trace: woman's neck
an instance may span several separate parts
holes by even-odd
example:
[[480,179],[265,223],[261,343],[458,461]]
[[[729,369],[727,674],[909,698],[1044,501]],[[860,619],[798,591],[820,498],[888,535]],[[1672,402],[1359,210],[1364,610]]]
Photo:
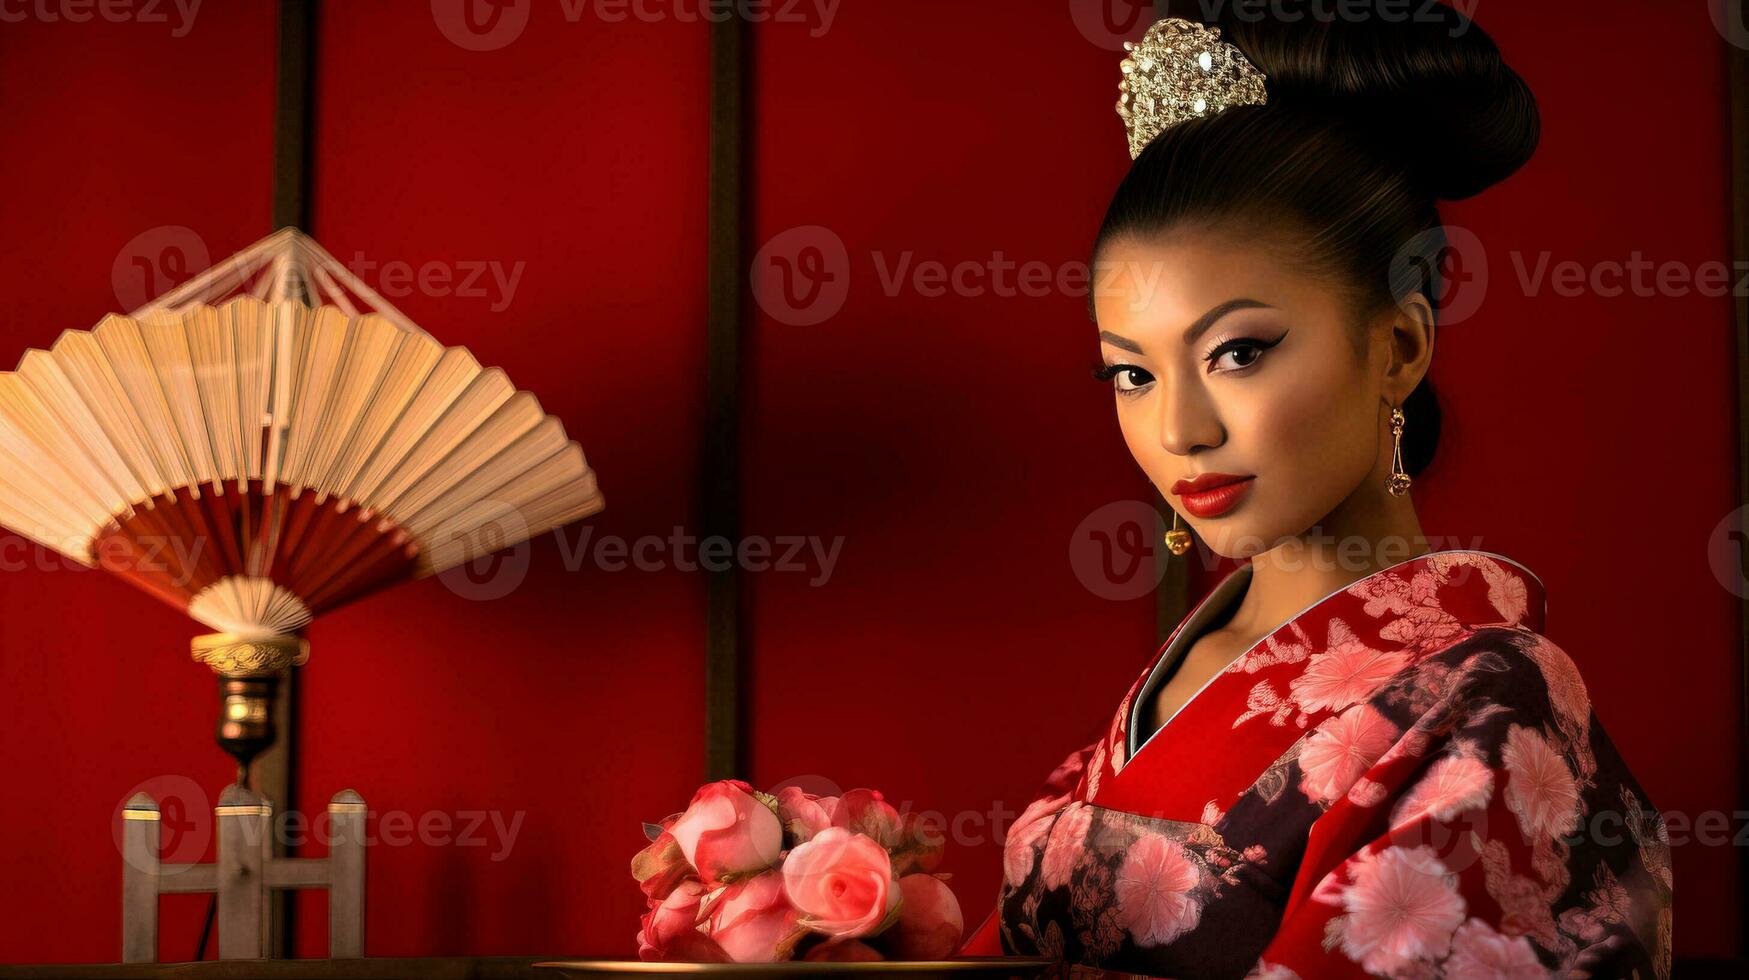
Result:
[[1238,608],[1221,630],[1240,639],[1260,639],[1316,602],[1384,568],[1431,552],[1411,501],[1381,492],[1362,501],[1352,500],[1305,533],[1279,542],[1276,546],[1251,558],[1251,580]]

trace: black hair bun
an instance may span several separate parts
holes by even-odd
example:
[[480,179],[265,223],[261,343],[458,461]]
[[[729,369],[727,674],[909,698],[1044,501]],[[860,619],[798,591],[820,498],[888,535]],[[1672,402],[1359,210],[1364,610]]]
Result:
[[1268,5],[1234,0],[1213,23],[1266,75],[1271,111],[1325,111],[1355,126],[1355,131],[1386,156],[1400,159],[1417,184],[1438,200],[1458,200],[1475,195],[1517,171],[1533,154],[1541,132],[1536,100],[1525,82],[1506,64],[1494,42],[1462,12],[1432,0],[1348,0],[1333,5],[1326,0],[1273,0]]

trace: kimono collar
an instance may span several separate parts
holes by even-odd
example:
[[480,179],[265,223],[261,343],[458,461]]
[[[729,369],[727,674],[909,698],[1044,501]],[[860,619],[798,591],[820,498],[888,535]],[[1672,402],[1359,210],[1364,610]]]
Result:
[[[1173,714],[1175,719],[1208,689],[1234,673],[1254,674],[1274,663],[1303,661],[1306,646],[1328,635],[1323,624],[1333,617],[1370,625],[1380,641],[1420,655],[1445,645],[1467,630],[1487,626],[1505,626],[1543,633],[1546,607],[1545,589],[1540,579],[1525,566],[1505,556],[1480,550],[1458,549],[1431,552],[1382,568],[1313,602],[1256,643],[1224,670],[1214,675]],[[1201,635],[1207,622],[1239,601],[1248,588],[1253,568],[1248,562],[1229,573],[1186,616],[1121,703],[1114,725],[1117,734],[1113,743],[1126,755],[1136,754],[1154,735],[1133,739],[1128,733],[1143,734],[1140,711],[1167,671],[1182,655],[1188,640]]]
[[[1393,612],[1402,612],[1394,607],[1405,600],[1416,606],[1435,606],[1464,626],[1503,625],[1520,627],[1539,633],[1544,630],[1546,615],[1546,590],[1540,578],[1523,564],[1498,553],[1469,549],[1434,551],[1382,568],[1321,598],[1290,618],[1290,622],[1343,595],[1358,596]],[[1248,589],[1253,566],[1247,561],[1218,583],[1187,620],[1200,619],[1200,613],[1222,611]]]

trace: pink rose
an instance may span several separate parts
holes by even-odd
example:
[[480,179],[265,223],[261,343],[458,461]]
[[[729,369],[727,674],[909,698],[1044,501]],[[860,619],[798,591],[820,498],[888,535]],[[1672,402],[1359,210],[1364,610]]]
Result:
[[820,797],[806,792],[795,786],[786,786],[776,794],[779,805],[778,815],[783,826],[793,834],[797,843],[805,843],[822,830],[833,824],[833,816],[838,804],[839,797]]
[[898,905],[900,895],[887,851],[874,838],[836,826],[823,830],[811,840],[792,849],[783,865],[784,890],[808,928],[835,938],[854,938],[877,932],[888,923],[889,913]]
[[886,958],[877,950],[865,943],[852,939],[825,942],[812,948],[801,958],[805,961],[828,962],[855,962],[882,961]]
[[884,848],[891,849],[900,843],[904,828],[902,819],[896,809],[886,802],[879,791],[859,787],[842,794],[833,813],[832,825],[868,836]]
[[783,876],[774,870],[758,874],[725,887],[723,894],[707,914],[710,936],[734,962],[776,962],[790,959],[796,942],[807,933],[798,923],[798,915],[785,896]]
[[751,786],[739,780],[724,780],[707,784],[698,790],[687,809],[669,830],[685,858],[707,884],[717,884],[737,876],[769,869],[778,859],[783,843],[782,827],[772,810],[753,796]]
[[634,877],[651,902],[662,902],[681,881],[693,877],[694,872],[671,832],[671,828],[681,815],[677,813],[663,819],[659,825],[661,829],[648,845],[633,857],[631,867]]
[[704,938],[697,931],[700,902],[708,890],[701,882],[691,879],[677,885],[660,902],[653,902],[643,917],[638,938],[640,958],[644,960],[665,960],[671,955],[671,948],[677,945],[687,946],[692,937]]
[[701,931],[693,930],[677,935],[665,949],[654,955],[643,955],[644,959],[666,962],[727,963],[732,961],[729,955],[712,939]]
[[900,879],[898,883],[902,898],[898,920],[891,930],[892,942],[891,949],[897,958],[915,960],[943,959],[951,955],[960,943],[964,929],[962,913],[954,893],[941,879],[929,874],[910,874]]

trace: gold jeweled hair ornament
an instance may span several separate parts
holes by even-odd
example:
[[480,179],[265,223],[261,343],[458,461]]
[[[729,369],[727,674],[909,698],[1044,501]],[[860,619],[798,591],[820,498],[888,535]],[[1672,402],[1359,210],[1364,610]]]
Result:
[[1161,131],[1184,120],[1217,113],[1237,105],[1266,105],[1265,77],[1236,46],[1221,39],[1219,29],[1180,18],[1168,17],[1153,23],[1139,43],[1124,42],[1127,57],[1121,62],[1120,98],[1115,108],[1127,127],[1132,161]]

